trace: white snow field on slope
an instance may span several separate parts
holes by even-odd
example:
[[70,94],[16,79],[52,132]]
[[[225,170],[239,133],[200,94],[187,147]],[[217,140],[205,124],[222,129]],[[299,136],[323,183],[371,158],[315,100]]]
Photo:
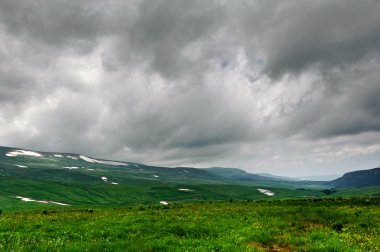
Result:
[[79,158],[87,162],[92,163],[97,163],[110,165],[119,166],[127,166],[130,165],[125,163],[113,161],[99,160],[91,158],[81,155],[80,154]]
[[182,191],[189,192],[194,191],[191,189],[183,188],[179,188],[181,189],[178,189],[178,191]]
[[10,157],[23,156],[30,156],[41,157],[43,156],[39,153],[31,151],[21,150],[14,150],[16,151],[11,151],[6,153],[6,156]]
[[258,188],[257,190],[261,193],[266,195],[269,196],[273,196],[276,194],[274,192],[264,189],[262,189]]
[[[103,179],[103,181],[108,183],[109,181],[107,177],[103,176],[99,178],[101,178],[102,181]],[[119,185],[119,183],[115,182],[109,182],[113,185]]]
[[16,164],[14,165],[20,168],[29,168],[27,166],[23,165]]
[[79,169],[79,167],[73,166],[64,166],[63,168],[72,170],[73,169]]
[[[96,163],[109,165],[118,166],[129,166],[129,164],[121,162],[94,159],[81,155],[80,154],[79,158],[87,162],[92,163]],[[9,157],[24,156],[29,156],[42,157],[43,155],[39,153],[31,151],[23,150],[13,150],[15,151],[10,151],[5,154],[5,155]],[[78,158],[70,155],[68,155],[65,157],[74,160],[79,160]],[[55,154],[52,156],[59,158],[63,158],[63,155],[59,154]]]
[[37,200],[25,197],[20,196],[16,196],[16,198],[20,199],[25,202],[34,202],[47,204],[51,203],[50,204],[62,205],[63,206],[68,206],[69,204],[62,203],[53,201],[41,200]]

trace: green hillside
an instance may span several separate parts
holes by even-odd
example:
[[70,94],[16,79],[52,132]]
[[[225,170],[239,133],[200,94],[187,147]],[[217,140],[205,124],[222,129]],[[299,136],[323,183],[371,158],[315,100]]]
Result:
[[356,171],[347,173],[345,174],[340,178],[334,180],[330,182],[331,185],[337,187],[361,187],[376,186],[380,186],[380,168],[375,168],[373,169]]
[[[239,200],[273,200],[287,198],[307,198],[322,197],[330,195],[323,190],[330,190],[330,186],[323,183],[318,183],[310,181],[280,181],[248,173],[242,170],[222,168],[199,169],[184,167],[171,168],[151,166],[128,162],[103,160],[70,153],[55,153],[31,151],[5,147],[0,147],[0,185],[2,189],[0,193],[0,209],[5,210],[30,209],[43,207],[88,206],[131,206],[143,204],[158,204],[161,200],[167,204],[185,202],[199,202]],[[373,188],[371,193],[379,193],[379,188]],[[353,194],[360,194],[357,189],[349,192]],[[344,190],[340,189],[334,195],[342,194]],[[266,190],[271,193],[266,195]]]
[[150,166],[135,163],[97,159],[76,154],[39,152],[0,147],[0,244],[0,251],[209,251],[376,251],[380,248],[379,239],[379,205],[380,187],[344,188],[332,188],[331,182],[287,181],[248,173],[242,170],[222,168],[202,169],[183,167],[171,168]]

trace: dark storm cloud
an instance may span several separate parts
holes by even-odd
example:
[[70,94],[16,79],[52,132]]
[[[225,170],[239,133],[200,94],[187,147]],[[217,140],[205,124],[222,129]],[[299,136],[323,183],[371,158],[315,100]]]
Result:
[[[171,92],[164,100],[154,101],[147,106],[145,102],[134,107],[134,111],[127,111],[127,115],[122,117],[127,119],[124,126],[126,141],[132,146],[138,148],[146,148],[150,146],[155,146],[162,145],[167,148],[198,148],[233,142],[242,141],[251,135],[250,129],[252,126],[249,120],[240,108],[229,101],[229,96],[221,90],[215,90],[214,87],[204,86],[191,86],[180,91],[182,95],[176,91]],[[147,100],[152,96],[147,96]]]
[[372,72],[364,71],[363,75],[355,76],[348,75],[352,79],[344,79],[346,88],[343,90],[346,92],[337,94],[330,98],[330,106],[326,108],[325,114],[321,118],[320,124],[316,126],[321,129],[313,131],[318,135],[326,136],[347,135],[357,134],[362,132],[373,131],[380,131],[379,103],[380,85],[379,86],[380,74],[374,70],[378,67],[373,65]]
[[320,94],[320,99],[300,99],[297,103],[293,104],[293,108],[290,112],[283,115],[286,121],[285,127],[281,131],[282,133],[301,134],[314,138],[332,137],[337,136],[359,134],[363,132],[380,131],[380,120],[378,114],[379,108],[379,101],[378,97],[380,89],[379,81],[380,75],[376,70],[379,60],[377,59],[369,60],[350,66],[350,71],[335,71],[326,76],[314,83],[313,91]]
[[[288,167],[338,160],[342,155],[375,155],[380,149],[377,143],[380,127],[380,76],[377,69],[380,62],[380,4],[372,0],[301,1],[173,1],[166,0],[96,1],[17,1],[5,0],[0,3],[0,144],[50,150],[78,152],[90,155],[159,164],[182,165],[232,165],[254,169],[256,163],[261,167],[272,167],[279,160],[288,162]],[[303,153],[303,162],[297,153]]]
[[[262,34],[263,38],[260,46],[266,48],[267,62],[264,70],[272,76],[277,76],[286,73],[297,73],[313,66],[323,69],[339,67],[345,67],[356,62],[369,55],[379,54],[380,46],[380,5],[375,1],[367,0],[358,2],[353,0],[347,1],[321,1],[316,2],[306,1],[289,1],[278,3],[278,7],[272,7],[268,18],[260,17],[267,20],[265,29]],[[256,30],[248,31],[255,34]]]
[[78,1],[47,1],[45,0],[31,1],[26,0],[18,1],[5,0],[0,2],[0,18],[7,31],[18,36],[21,40],[26,39],[34,43],[43,43],[43,46],[51,46],[58,50],[64,47],[70,46],[76,49],[85,50],[93,43],[102,27],[104,16],[102,7],[104,6],[98,1],[85,1],[78,3]]
[[25,96],[28,96],[28,93],[32,93],[33,90],[29,90],[32,92],[27,92],[28,85],[31,86],[35,86],[31,82],[28,76],[19,75],[15,75],[10,69],[0,69],[1,80],[0,93],[0,103],[3,105],[7,103],[11,103],[19,101],[25,99]]
[[[118,49],[121,53],[122,60],[129,62],[130,60],[147,61],[153,70],[157,71],[166,78],[181,77],[185,74],[192,75],[194,71],[199,71],[199,66],[183,56],[183,50],[192,43],[200,41],[202,46],[205,38],[212,37],[223,26],[225,10],[219,5],[213,1],[191,1],[181,0],[177,1],[163,0],[156,1],[142,1],[139,5],[137,11],[137,18],[133,20],[128,25],[128,30],[122,30]],[[203,64],[200,60],[199,64]]]

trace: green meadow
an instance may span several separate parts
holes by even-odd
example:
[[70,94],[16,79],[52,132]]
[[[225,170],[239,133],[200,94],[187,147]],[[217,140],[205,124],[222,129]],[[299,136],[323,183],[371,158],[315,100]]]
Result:
[[[195,203],[173,203],[166,206],[160,205],[144,205],[125,207],[88,208],[74,207],[50,207],[42,206],[38,209],[23,211],[3,211],[0,220],[0,250],[5,251],[380,251],[380,197],[336,197],[334,198],[321,198],[292,200],[226,201]],[[23,204],[33,204],[31,201]]]
[[186,167],[166,168],[126,162],[116,164],[112,161],[96,160],[73,154],[43,153],[39,156],[8,156],[12,148],[0,147],[0,251],[229,251],[380,251],[380,186],[357,186],[354,181],[376,181],[377,170],[365,171],[358,175],[341,177],[344,183],[351,182],[349,187],[335,186],[334,182],[312,181],[295,181],[264,177],[233,168],[194,169]]

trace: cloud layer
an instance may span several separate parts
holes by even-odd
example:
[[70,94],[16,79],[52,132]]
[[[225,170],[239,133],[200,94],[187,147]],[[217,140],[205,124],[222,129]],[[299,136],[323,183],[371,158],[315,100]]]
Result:
[[380,150],[380,48],[380,4],[374,0],[268,1],[171,1],[167,0],[93,1],[19,1],[5,0],[0,2],[0,144],[45,150],[76,152],[88,155],[161,165],[218,166],[240,167],[253,172],[270,172],[285,175],[332,174],[378,166]]

